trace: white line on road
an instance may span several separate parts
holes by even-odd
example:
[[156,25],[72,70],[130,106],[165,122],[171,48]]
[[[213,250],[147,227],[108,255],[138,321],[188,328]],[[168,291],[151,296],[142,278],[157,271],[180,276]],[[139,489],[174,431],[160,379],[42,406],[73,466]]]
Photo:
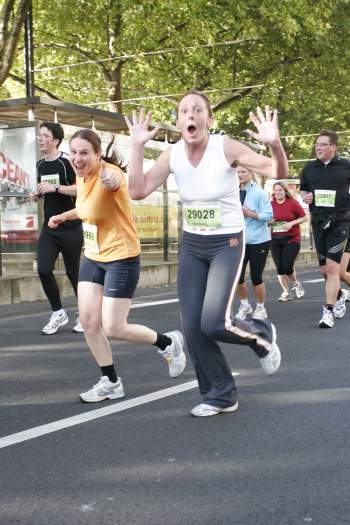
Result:
[[302,280],[303,283],[315,283],[324,282],[324,279],[322,278],[318,279],[306,280]]
[[144,307],[151,306],[166,304],[174,303],[179,302],[178,298],[174,298],[176,299],[172,299],[164,300],[154,301],[142,303],[135,303],[131,305],[131,308],[140,308]]
[[[94,420],[103,417],[120,412],[171,396],[190,390],[198,386],[197,380],[193,380],[185,383],[164,389],[128,400],[109,405],[105,407],[74,416],[36,427],[0,438],[0,448],[4,448],[16,444],[58,431],[67,428]],[[232,371],[232,376],[237,376],[241,373]]]
[[0,438],[0,448],[3,448],[61,430],[93,420],[139,406],[195,388],[198,384],[196,380],[195,380],[151,393],[128,400],[120,402],[81,414],[36,427]]
[[[150,306],[153,306],[165,304],[175,303],[179,302],[178,298],[172,298],[174,299],[161,300],[157,301],[153,301],[138,303],[136,302],[131,305],[131,309],[142,308]],[[36,317],[48,314],[43,311],[34,313],[29,312],[25,314],[13,316],[0,319],[0,323],[2,322],[6,322],[14,320],[24,319],[28,317]],[[65,309],[68,311],[73,311],[78,309],[74,307],[70,307]]]

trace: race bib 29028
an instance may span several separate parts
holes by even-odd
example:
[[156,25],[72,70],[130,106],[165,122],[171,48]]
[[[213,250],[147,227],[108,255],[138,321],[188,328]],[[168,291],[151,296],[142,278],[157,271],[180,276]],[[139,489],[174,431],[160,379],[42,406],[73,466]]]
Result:
[[221,207],[220,203],[216,202],[210,202],[212,203],[183,204],[184,220],[189,227],[197,230],[205,231],[217,229],[221,226]]

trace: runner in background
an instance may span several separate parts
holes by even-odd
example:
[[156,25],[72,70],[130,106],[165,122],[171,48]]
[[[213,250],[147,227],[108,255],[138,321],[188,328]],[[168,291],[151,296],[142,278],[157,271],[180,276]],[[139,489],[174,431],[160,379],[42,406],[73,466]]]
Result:
[[[301,172],[300,181],[300,192],[304,202],[309,205],[312,218],[313,235],[321,273],[325,280],[325,304],[322,309],[322,314],[319,324],[320,328],[334,328],[334,318],[340,318],[344,316],[346,311],[345,296],[340,289],[340,275],[342,259],[349,235],[350,213],[350,198],[349,194],[350,180],[350,161],[336,156],[338,136],[333,130],[322,129],[315,142],[315,151],[317,159],[307,163]],[[343,270],[347,267],[344,263]]]
[[73,135],[70,142],[70,159],[77,176],[77,195],[76,208],[52,217],[49,222],[50,228],[56,228],[70,220],[81,219],[83,223],[85,250],[79,273],[78,298],[80,319],[83,326],[86,341],[102,373],[99,381],[89,390],[80,394],[81,400],[85,402],[97,402],[109,399],[119,399],[125,396],[122,380],[118,375],[113,360],[112,350],[108,338],[125,341],[153,345],[158,349],[158,353],[167,361],[170,377],[178,377],[183,371],[186,364],[186,357],[183,351],[183,337],[181,332],[177,330],[162,335],[145,326],[127,323],[132,299],[140,274],[140,242],[132,216],[130,199],[124,173],[125,169],[115,153],[109,154],[113,141],[108,146],[106,155],[102,156],[100,139],[96,133],[88,129],[82,129]]
[[304,210],[297,200],[293,198],[286,185],[281,181],[273,183],[272,194],[272,198],[273,220],[271,226],[272,237],[271,244],[271,253],[276,267],[278,278],[282,288],[282,293],[278,300],[284,302],[295,298],[299,299],[303,297],[305,292],[301,284],[297,279],[296,272],[294,268],[294,264],[300,250],[301,238],[300,224],[307,221],[307,217]]
[[[265,266],[270,247],[270,242],[271,236],[268,224],[272,219],[273,215],[272,208],[268,195],[256,182],[253,171],[241,166],[237,166],[237,173],[240,184],[240,198],[244,216],[246,231],[245,230],[246,239],[245,254],[239,284],[237,288],[237,294],[240,299],[240,306],[235,318],[244,320],[249,314],[255,319],[264,319],[268,317],[265,306],[265,297],[266,291],[262,276]],[[253,291],[256,301],[256,306],[254,311],[248,299],[248,289],[245,280],[245,274],[248,262]]]
[[[47,122],[43,122],[40,126],[38,141],[39,150],[45,155],[37,164],[37,189],[29,195],[32,201],[37,202],[42,196],[44,200],[44,220],[37,244],[37,268],[43,289],[49,301],[52,311],[49,321],[42,329],[42,334],[49,335],[56,333],[58,329],[69,322],[68,316],[62,306],[59,288],[53,272],[57,258],[61,252],[67,275],[76,296],[81,251],[83,242],[81,220],[72,220],[61,225],[54,231],[47,226],[51,216],[73,209],[75,205],[76,188],[75,179],[75,173],[68,159],[58,149],[64,137],[64,130],[60,124]],[[82,332],[83,330],[78,317],[73,328],[73,332]]]
[[250,346],[258,357],[266,374],[274,374],[279,369],[281,358],[274,325],[268,319],[244,321],[230,318],[234,294],[241,272],[245,249],[244,218],[239,197],[239,183],[235,168],[238,164],[258,171],[263,175],[273,177],[286,177],[288,173],[288,163],[280,141],[277,123],[277,111],[272,112],[267,106],[264,114],[259,107],[256,115],[251,112],[250,117],[257,129],[256,134],[250,130],[249,134],[270,148],[271,158],[259,155],[243,144],[221,135],[208,135],[208,129],[213,125],[213,116],[210,102],[205,94],[192,89],[181,97],[177,110],[177,127],[182,131],[182,139],[163,153],[145,174],[143,169],[144,149],[146,142],[156,136],[158,129],[150,130],[151,114],[145,115],[142,109],[139,116],[133,111],[132,122],[126,117],[131,139],[131,154],[129,170],[129,191],[132,199],[143,199],[164,183],[170,173],[174,174],[183,206],[184,230],[181,245],[177,285],[182,319],[187,346],[196,372],[202,401],[192,409],[191,414],[198,417],[213,416],[222,413],[231,413],[238,409],[237,392],[231,370],[217,341]]

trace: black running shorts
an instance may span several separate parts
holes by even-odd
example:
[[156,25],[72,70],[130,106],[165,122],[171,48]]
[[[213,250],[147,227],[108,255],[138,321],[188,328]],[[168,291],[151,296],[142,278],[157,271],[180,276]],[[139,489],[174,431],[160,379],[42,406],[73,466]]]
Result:
[[325,265],[327,258],[335,262],[340,263],[344,251],[347,243],[349,231],[349,223],[344,221],[336,223],[329,228],[324,230],[323,224],[313,224],[312,227],[315,246],[320,266]]
[[90,282],[98,284],[104,287],[104,296],[114,298],[132,298],[137,286],[140,274],[140,256],[133,257],[121,260],[103,263],[95,261],[83,256],[80,267],[79,276],[79,282]]

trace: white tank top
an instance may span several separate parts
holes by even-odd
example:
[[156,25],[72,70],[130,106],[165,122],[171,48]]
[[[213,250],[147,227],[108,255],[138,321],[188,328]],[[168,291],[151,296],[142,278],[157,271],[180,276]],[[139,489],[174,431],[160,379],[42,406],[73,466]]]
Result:
[[170,157],[170,169],[175,178],[183,206],[183,231],[205,235],[232,233],[237,233],[245,229],[244,217],[239,197],[239,182],[236,170],[229,165],[224,154],[224,135],[209,135],[209,140],[203,156],[198,166],[193,168],[186,155],[183,139],[179,141],[172,147]]

